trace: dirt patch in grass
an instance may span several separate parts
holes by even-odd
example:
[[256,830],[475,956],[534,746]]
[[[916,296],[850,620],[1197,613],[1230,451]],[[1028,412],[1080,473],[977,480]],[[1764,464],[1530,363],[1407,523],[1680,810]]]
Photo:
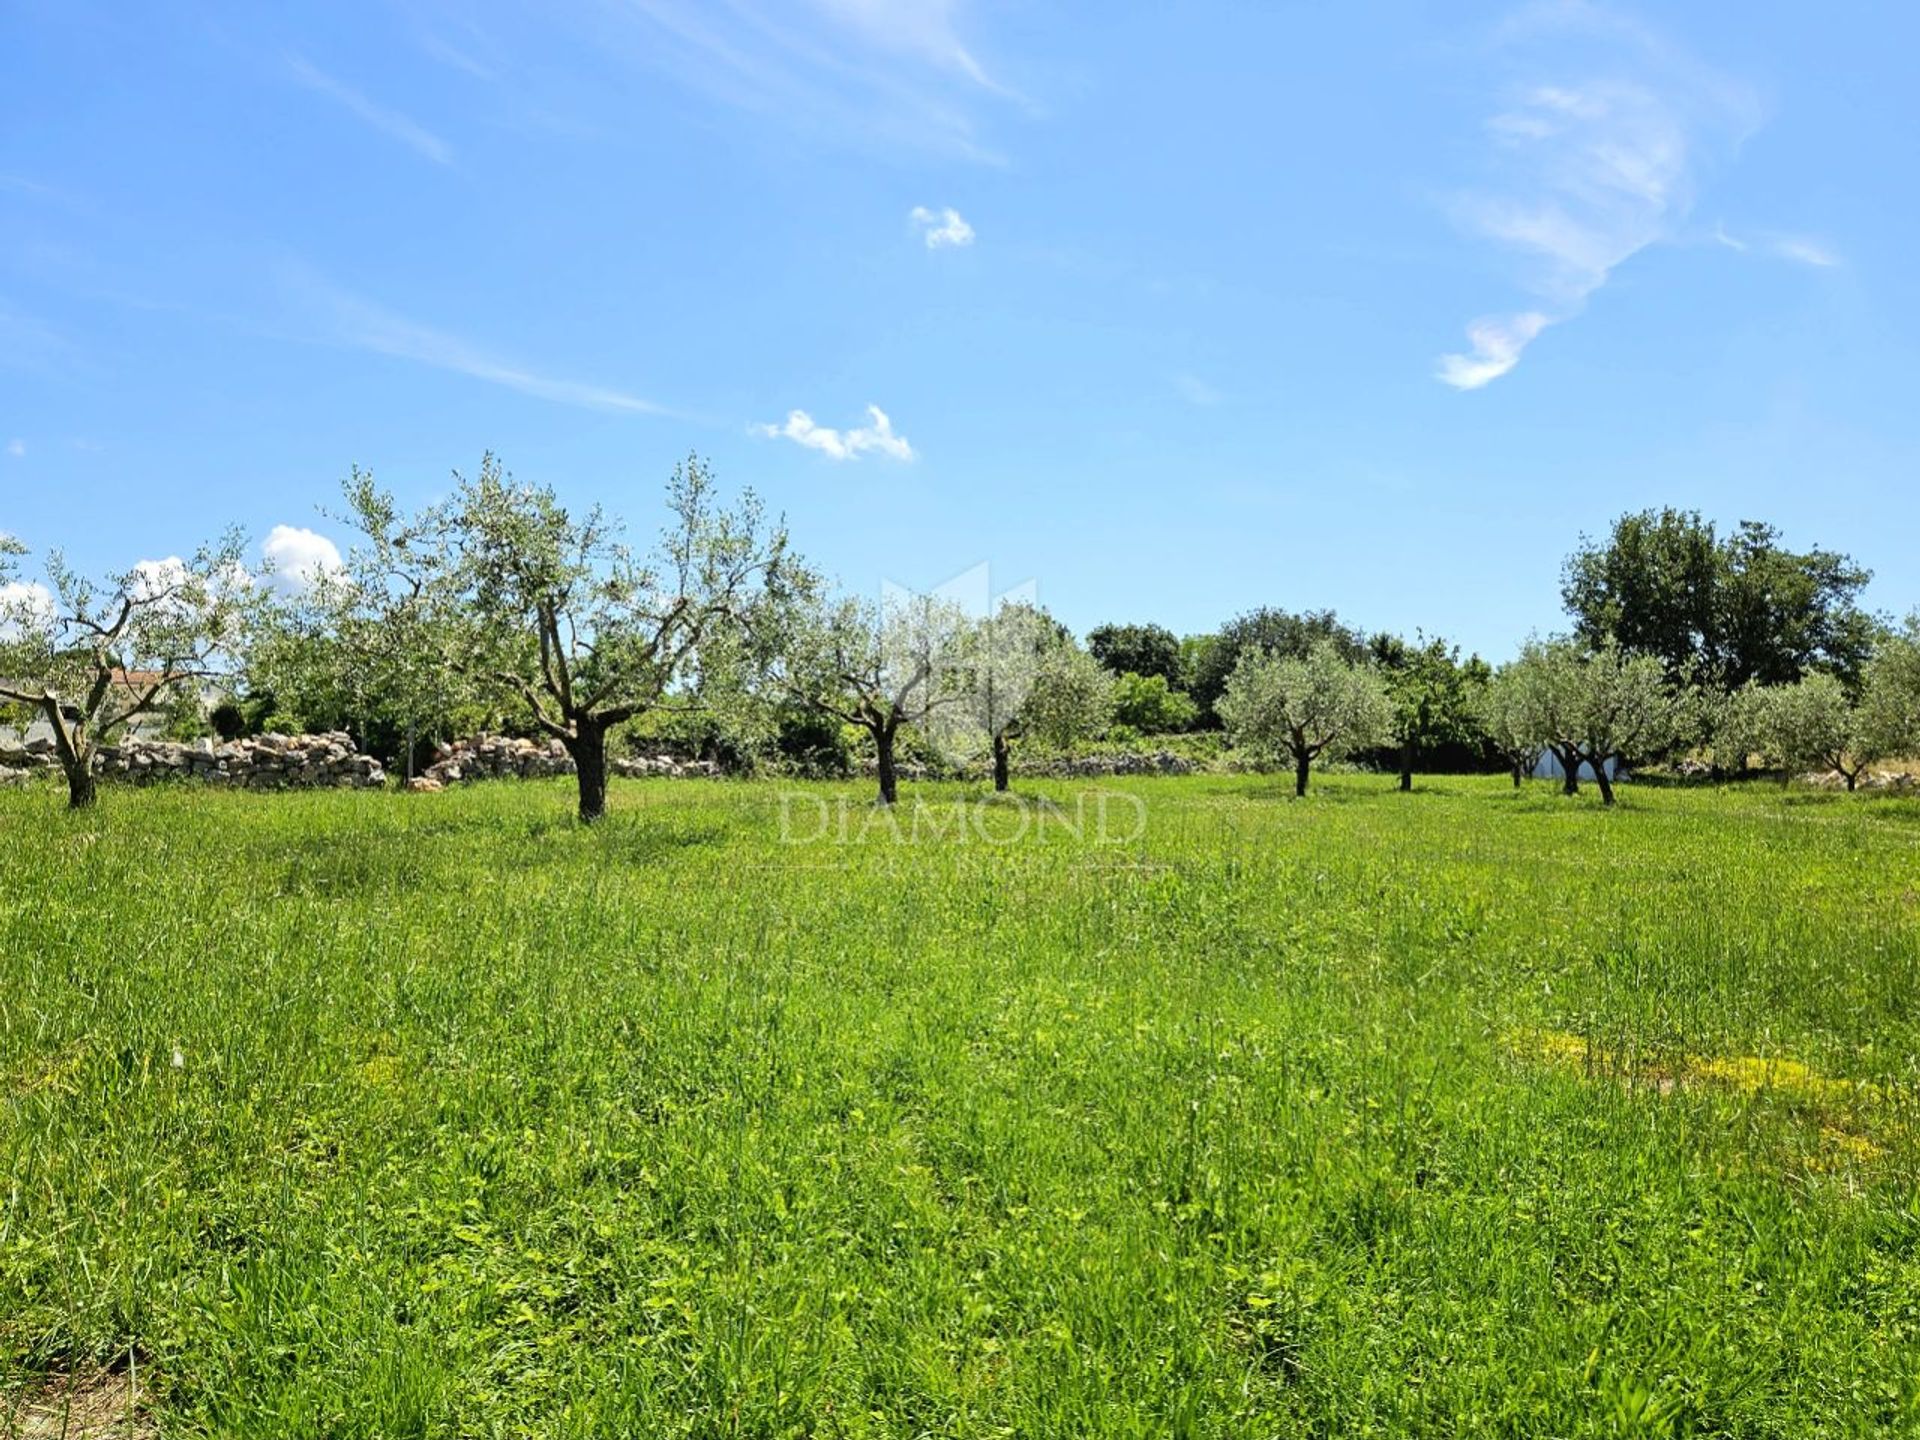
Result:
[[46,1377],[0,1396],[0,1440],[153,1440],[159,1433],[146,1410],[144,1390],[130,1371],[98,1371],[85,1374]]

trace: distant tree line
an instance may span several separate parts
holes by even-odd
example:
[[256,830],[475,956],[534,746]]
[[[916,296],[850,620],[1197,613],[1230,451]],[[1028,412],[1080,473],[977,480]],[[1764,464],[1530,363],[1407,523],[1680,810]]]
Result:
[[707,465],[691,456],[670,477],[661,531],[641,550],[603,510],[570,511],[549,487],[518,482],[490,455],[442,501],[409,512],[363,471],[348,476],[337,516],[357,537],[344,562],[289,598],[245,573],[234,535],[185,561],[89,580],[50,555],[44,588],[17,582],[24,546],[0,535],[0,704],[50,727],[75,807],[94,803],[93,754],[131,723],[223,676],[234,692],[210,717],[224,737],[264,729],[346,729],[387,757],[406,761],[431,741],[488,727],[550,737],[574,758],[583,820],[604,813],[610,747],[662,745],[743,767],[762,757],[833,772],[865,750],[882,804],[897,799],[903,757],[974,755],[1006,790],[1015,748],[1215,731],[1244,758],[1287,768],[1303,795],[1314,767],[1346,756],[1395,772],[1406,791],[1419,771],[1507,769],[1517,783],[1550,753],[1569,792],[1588,774],[1611,804],[1614,767],[1690,755],[1724,775],[1818,765],[1854,785],[1876,760],[1920,752],[1920,614],[1898,626],[1860,607],[1869,572],[1835,551],[1789,549],[1773,527],[1746,521],[1724,536],[1698,514],[1668,509],[1622,515],[1602,540],[1582,539],[1563,569],[1566,632],[1530,641],[1499,667],[1426,633],[1364,632],[1328,610],[1252,609],[1207,634],[1179,636],[1157,623],[1099,624],[1081,642],[1042,609],[1024,604],[972,616],[928,596],[873,602],[840,593],[800,557],[751,492],[725,501]]

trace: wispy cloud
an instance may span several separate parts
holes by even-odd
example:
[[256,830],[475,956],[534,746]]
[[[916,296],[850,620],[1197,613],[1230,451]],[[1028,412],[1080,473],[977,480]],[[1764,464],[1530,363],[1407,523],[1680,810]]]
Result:
[[1011,93],[987,74],[957,33],[957,14],[963,8],[959,0],[820,0],[820,7],[853,32],[879,48],[920,59],[957,74],[983,88],[1004,94]]
[[0,370],[9,369],[30,372],[55,372],[66,368],[76,359],[77,348],[68,338],[37,318],[13,308],[4,298],[0,298]]
[[973,227],[952,207],[944,207],[936,211],[924,206],[915,206],[909,215],[909,221],[921,235],[928,249],[964,247],[972,245],[976,236]]
[[318,338],[454,372],[548,401],[594,410],[657,415],[673,413],[665,407],[619,389],[542,374],[501,358],[460,337],[405,318],[335,286],[305,267],[288,267],[282,279],[292,299],[311,313],[323,332]]
[[323,71],[300,55],[289,55],[286,62],[294,78],[306,87],[338,104],[364,123],[407,146],[423,157],[440,165],[450,165],[453,160],[453,151],[445,141],[403,113],[380,104]]
[[[1648,31],[1587,4],[1532,9],[1504,35],[1508,45],[1528,49],[1521,62],[1534,76],[1512,92],[1510,101],[1486,122],[1488,182],[1454,196],[1454,217],[1466,232],[1492,242],[1520,261],[1515,279],[1540,302],[1509,314],[1484,317],[1468,326],[1469,351],[1441,356],[1435,376],[1458,389],[1478,389],[1512,370],[1528,345],[1548,327],[1575,317],[1621,265],[1648,247],[1673,238],[1692,207],[1702,164],[1723,152],[1758,123],[1758,106],[1743,87],[1701,67]],[[1541,79],[1541,71],[1565,71],[1570,40],[1581,77]]]
[[762,424],[754,427],[755,433],[770,438],[784,438],[838,460],[856,459],[867,453],[879,454],[901,461],[912,461],[916,453],[906,438],[894,432],[889,416],[878,405],[870,405],[865,408],[870,424],[843,430],[819,425],[805,410],[793,409],[782,424]]
[[433,33],[425,33],[419,36],[419,46],[428,57],[445,66],[480,81],[492,81],[497,77],[495,68],[462,48]]
[[1176,390],[1190,403],[1201,408],[1212,408],[1222,404],[1225,397],[1213,386],[1192,374],[1179,374],[1171,378]]
[[28,451],[24,441],[18,438],[14,438],[9,440],[6,446],[6,452],[8,456],[16,459],[23,458]]
[[1777,236],[1770,239],[1771,251],[1778,257],[1818,268],[1829,268],[1838,266],[1841,262],[1837,254],[1822,242],[1808,237],[1796,236]]
[[1729,232],[1723,224],[1715,227],[1714,239],[1724,247],[1740,253],[1758,252],[1764,255],[1817,268],[1832,268],[1843,264],[1840,256],[1824,241],[1808,236],[1774,232],[1762,232],[1750,240]]
[[1524,349],[1552,321],[1540,311],[1531,311],[1505,317],[1484,317],[1468,324],[1467,331],[1470,352],[1444,355],[1440,361],[1436,376],[1444,382],[1462,391],[1477,389],[1506,374],[1517,364]]
[[[981,102],[1027,103],[994,76],[961,36],[962,0],[813,0],[806,4],[771,5],[764,0],[629,0],[624,7],[608,10],[596,50],[625,53],[724,103],[768,116],[785,128],[804,130],[863,147],[906,145],[998,164],[1002,157],[980,138],[975,112]],[[635,21],[644,28],[631,34],[626,23]]]

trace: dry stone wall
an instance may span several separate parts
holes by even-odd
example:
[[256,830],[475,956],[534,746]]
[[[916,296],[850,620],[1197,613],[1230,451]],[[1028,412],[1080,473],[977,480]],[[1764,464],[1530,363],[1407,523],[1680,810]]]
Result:
[[[320,788],[378,788],[385,783],[385,773],[377,758],[357,752],[350,737],[342,731],[292,736],[267,734],[224,743],[132,740],[99,749],[94,769],[103,776],[143,783],[166,779],[191,779],[211,784],[251,789]],[[58,767],[52,741],[41,737],[23,745],[0,747],[0,767],[20,775]]]
[[[575,764],[558,739],[541,742],[515,737],[483,735],[437,747],[434,762],[421,775],[437,787],[490,779],[526,779],[575,774]],[[719,773],[711,762],[678,760],[670,755],[620,757],[609,761],[610,772],[627,777],[711,778]]]

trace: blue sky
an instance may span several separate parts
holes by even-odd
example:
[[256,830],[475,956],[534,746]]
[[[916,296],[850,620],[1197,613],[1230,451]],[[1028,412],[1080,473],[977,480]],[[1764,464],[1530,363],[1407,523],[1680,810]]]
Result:
[[984,561],[1077,627],[1136,618],[1199,632],[1254,604],[1333,608],[1363,626],[1441,632],[1498,659],[1529,631],[1556,627],[1561,558],[1623,509],[1667,503],[1780,523],[1791,541],[1844,548],[1877,571],[1870,602],[1899,613],[1920,602],[1919,191],[1915,184],[1920,12],[1900,5],[1075,5],[1004,0],[434,0],[282,6],[13,0],[0,13],[0,528],[100,569],[180,552],[232,522],[300,564],[345,537],[318,512],[355,462],[417,501],[493,448],[514,471],[654,526],[665,475],[691,449],[786,512],[799,546],[854,590],[936,582]]

